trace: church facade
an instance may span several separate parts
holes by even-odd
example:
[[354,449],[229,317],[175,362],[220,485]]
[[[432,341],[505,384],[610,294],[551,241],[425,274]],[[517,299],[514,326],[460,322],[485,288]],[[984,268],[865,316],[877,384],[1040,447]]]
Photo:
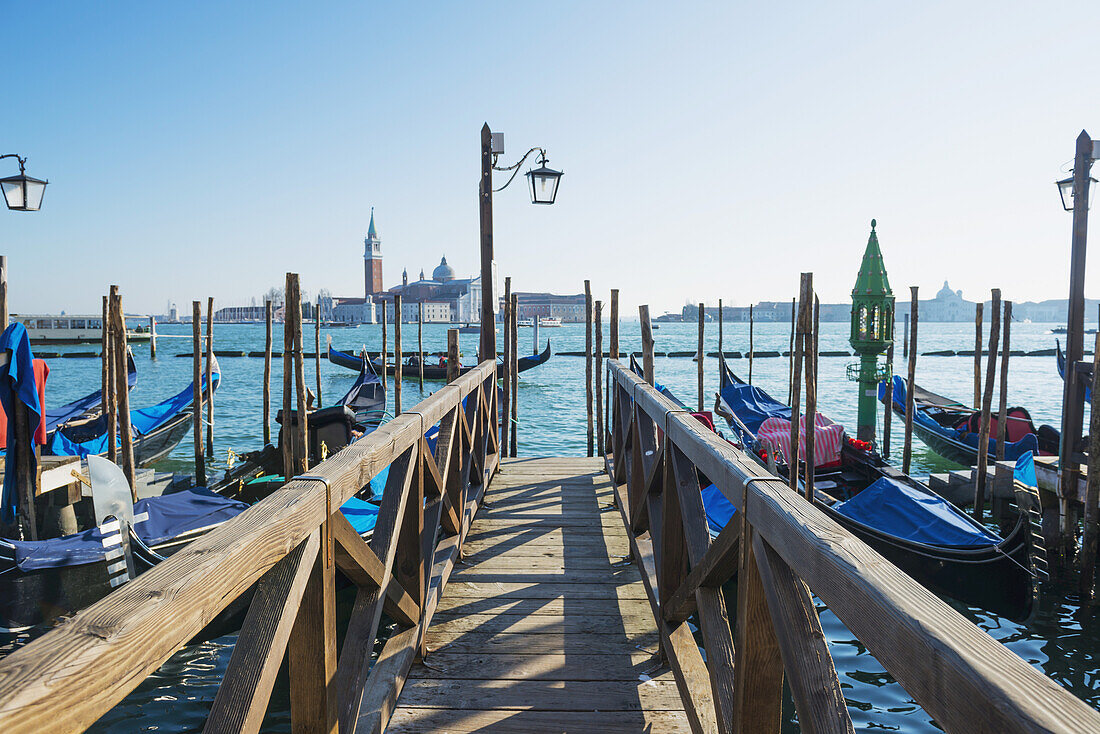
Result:
[[390,288],[375,299],[378,303],[378,318],[381,319],[381,309],[385,307],[387,321],[392,321],[394,314],[394,296],[400,295],[402,299],[402,322],[415,322],[420,304],[424,305],[425,321],[439,323],[459,323],[476,322],[480,320],[481,299],[481,277],[459,279],[444,255],[429,279],[422,269],[418,280],[410,282],[407,271],[403,272],[401,285]]

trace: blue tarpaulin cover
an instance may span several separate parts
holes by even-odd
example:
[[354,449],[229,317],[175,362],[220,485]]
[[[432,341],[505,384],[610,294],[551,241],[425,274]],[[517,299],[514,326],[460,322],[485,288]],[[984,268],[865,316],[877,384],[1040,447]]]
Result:
[[[186,388],[176,395],[158,404],[145,408],[130,411],[131,425],[135,435],[146,435],[166,424],[192,403],[194,390],[192,382]],[[100,455],[107,451],[108,445],[105,418],[101,417],[97,421],[97,429],[102,422],[101,432],[94,438],[81,442],[72,441],[59,430],[54,432],[47,443],[45,453],[53,455],[86,457],[91,454]],[[220,374],[215,371],[212,375],[213,389],[216,390],[220,382]],[[206,388],[205,375],[201,380],[202,390]]]
[[899,538],[928,545],[976,547],[993,545],[1001,542],[1001,538],[976,524],[946,500],[929,492],[924,492],[901,482],[884,477],[880,478],[850,499],[833,506],[837,512],[862,524]]
[[708,526],[713,534],[720,532],[735,514],[736,509],[714,484],[710,484],[701,491]]
[[[46,433],[56,430],[57,426],[100,406],[102,402],[102,390],[97,390],[92,393],[67,404],[54,408],[46,408],[44,417]],[[128,354],[128,386],[132,388],[137,383],[137,373],[132,354]]]
[[721,397],[742,423],[755,435],[763,422],[769,418],[775,417],[790,421],[792,412],[790,407],[778,402],[761,389],[744,383],[728,382],[721,388]]
[[[138,537],[148,545],[156,545],[189,531],[207,527],[229,520],[247,509],[246,504],[223,497],[205,488],[197,487],[166,495],[140,500],[134,504],[135,515],[148,512],[148,520],[136,523],[134,530]],[[40,541],[9,541],[15,546],[15,558],[18,568],[24,572],[47,568],[77,565],[96,562],[103,558],[102,534],[98,527],[71,535]]]
[[1037,477],[1034,462],[1033,452],[1029,451],[1019,457],[1014,468],[1014,479],[1032,488],[1038,488]]
[[[33,356],[25,327],[20,322],[12,322],[0,336],[0,350],[10,354],[10,359],[3,371],[0,381],[0,402],[7,416],[13,416],[14,401],[18,399],[26,405],[28,410],[27,435],[19,437],[15,436],[15,420],[7,420],[5,477],[2,494],[0,498],[0,520],[7,524],[15,523],[17,492],[15,475],[16,467],[13,452],[18,442],[33,442],[33,435],[40,422],[41,411],[33,367]],[[36,470],[36,461],[32,451],[30,473],[33,477]]]
[[376,524],[379,510],[379,506],[352,496],[340,509],[342,513],[359,535],[373,530]]

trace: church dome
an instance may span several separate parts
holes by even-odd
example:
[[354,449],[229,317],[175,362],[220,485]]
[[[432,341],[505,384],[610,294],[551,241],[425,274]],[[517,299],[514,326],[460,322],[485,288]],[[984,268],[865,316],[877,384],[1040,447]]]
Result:
[[441,260],[441,264],[433,270],[432,279],[436,281],[443,282],[455,279],[455,272],[453,268],[448,265],[445,256]]
[[946,299],[955,298],[956,295],[961,296],[961,291],[957,294],[951,289],[947,280],[945,280],[943,286],[936,295],[936,298],[941,300]]

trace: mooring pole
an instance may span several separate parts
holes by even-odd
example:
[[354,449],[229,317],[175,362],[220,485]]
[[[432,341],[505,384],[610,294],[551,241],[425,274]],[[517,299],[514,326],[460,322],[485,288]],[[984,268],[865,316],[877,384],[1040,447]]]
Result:
[[704,303],[698,303],[698,326],[697,381],[698,407],[699,412],[703,412],[706,408],[704,396],[704,361],[705,357],[704,334],[705,307]]
[[752,385],[753,365],[754,339],[754,308],[752,304],[749,305],[749,347],[748,378],[748,384]]
[[902,472],[908,474],[911,466],[912,436],[914,405],[914,392],[917,351],[918,316],[918,286],[911,286],[911,302],[909,324],[908,378],[906,392],[905,424],[902,460]]
[[510,455],[513,459],[517,456],[518,422],[518,294],[513,292],[511,296],[511,331],[510,336],[512,343],[510,352],[511,358],[510,370],[511,374],[511,388],[512,392],[511,403],[510,442]]
[[157,339],[156,326],[156,317],[151,315],[149,318],[150,340],[150,360],[156,360],[156,343]]
[[1005,301],[1001,342],[1000,393],[997,434],[996,439],[996,458],[999,462],[1005,459],[1005,444],[1007,433],[1007,423],[1009,419],[1007,415],[1008,391],[1008,373],[1010,354],[1010,326],[1012,315],[1012,301]]
[[206,387],[205,385],[207,423],[206,427],[207,455],[213,460],[214,455],[213,434],[213,397],[212,374],[213,355],[212,340],[214,301],[213,297],[209,297],[207,308],[206,333],[206,354],[205,371]]
[[402,410],[403,351],[402,346],[402,298],[401,294],[394,294],[394,340],[395,362],[394,392],[395,416],[401,416]]
[[982,376],[981,365],[983,333],[982,334],[984,304],[980,302],[976,304],[975,323],[975,342],[973,372],[974,390],[974,400],[973,404],[976,410],[981,410],[982,388]]
[[509,436],[508,423],[510,415],[510,404],[512,391],[510,387],[511,373],[511,353],[510,325],[511,293],[511,276],[506,276],[504,280],[504,295],[502,309],[502,324],[504,328],[504,341],[502,346],[501,383],[501,422],[503,426],[500,438],[500,452],[503,457],[509,456],[508,446]]
[[1000,332],[1001,293],[999,289],[992,289],[992,298],[990,316],[990,331],[988,347],[988,360],[985,377],[985,385],[981,405],[974,503],[973,511],[974,517],[980,521],[984,514],[985,485],[988,474],[988,447],[991,430],[991,415]]
[[639,310],[643,363],[643,375],[646,382],[652,386],[655,382],[653,357],[654,345],[652,330],[648,305],[640,305]]
[[586,359],[586,379],[587,457],[593,457],[595,451],[593,415],[593,303],[590,281],[586,279],[584,283],[585,299],[585,313],[586,335],[585,339]]
[[1091,401],[1087,485],[1084,512],[1084,530],[1081,549],[1081,573],[1079,581],[1079,589],[1083,601],[1092,601],[1094,594],[1094,576],[1097,548],[1098,523],[1100,519],[1098,508],[1100,504],[1100,331],[1098,331],[1095,342],[1093,360],[1093,375],[1091,393]]
[[604,415],[603,386],[602,381],[604,366],[602,330],[602,312],[603,304],[601,300],[596,300],[594,305],[595,321],[595,353],[596,357],[595,382],[595,390],[596,418],[597,456],[605,456],[604,437]]
[[265,321],[266,325],[263,388],[263,424],[264,446],[271,445],[270,416],[270,388],[272,360],[273,314],[273,303],[269,300],[265,300]]
[[192,321],[193,335],[193,434],[195,461],[196,482],[197,486],[206,486],[205,458],[202,436],[202,425],[203,393],[201,383],[202,375],[201,364],[202,345],[201,332],[202,318],[200,301],[193,301]]
[[459,357],[459,333],[457,329],[449,329],[447,333],[448,354],[447,361],[447,382],[452,383],[458,378],[460,373]]

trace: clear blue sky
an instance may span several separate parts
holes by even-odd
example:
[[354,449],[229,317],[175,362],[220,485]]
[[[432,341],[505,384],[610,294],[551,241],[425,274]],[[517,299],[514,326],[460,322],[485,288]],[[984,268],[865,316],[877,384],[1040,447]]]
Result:
[[[552,165],[566,170],[556,207],[531,207],[521,182],[496,197],[498,268],[522,290],[580,291],[587,276],[598,294],[621,288],[625,315],[645,301],[658,313],[689,300],[738,304],[793,296],[800,271],[813,271],[823,301],[845,300],[853,283],[871,218],[875,216],[894,291],[918,284],[928,298],[947,280],[971,299],[999,286],[1010,300],[1066,297],[1070,224],[1052,183],[1065,170],[1082,127],[1100,137],[1099,3],[433,3],[9,2],[0,3],[0,24],[6,32],[0,150],[29,156],[28,173],[50,179],[43,211],[34,215],[0,211],[0,250],[9,256],[12,311],[96,311],[109,283],[121,285],[128,312],[156,311],[212,294],[220,305],[241,305],[297,270],[305,288],[355,296],[362,290],[362,240],[373,204],[383,241],[387,287],[398,282],[402,268],[431,271],[443,253],[462,275],[477,270],[478,133],[483,120],[506,133],[508,163],[533,144],[548,147]],[[1099,250],[1090,258],[1090,296],[1100,293]]]

